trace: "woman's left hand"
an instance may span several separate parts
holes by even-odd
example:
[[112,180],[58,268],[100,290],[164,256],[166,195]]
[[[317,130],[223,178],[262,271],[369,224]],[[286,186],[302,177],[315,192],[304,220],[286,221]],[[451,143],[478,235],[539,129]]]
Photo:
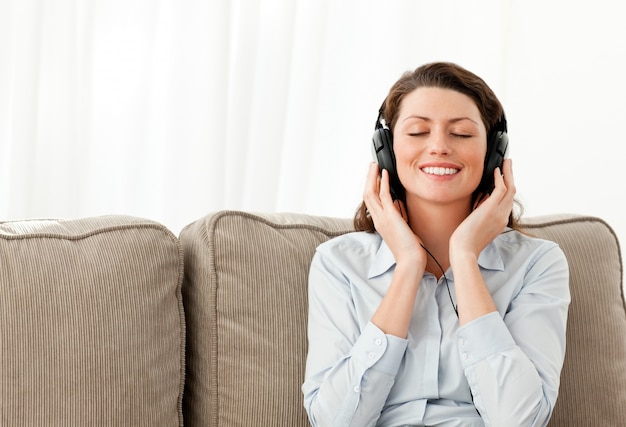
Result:
[[505,159],[502,168],[503,174],[498,167],[494,172],[494,178],[495,186],[493,192],[481,202],[457,228],[450,239],[450,257],[454,258],[453,251],[460,253],[471,254],[477,258],[481,251],[499,234],[504,230],[508,223],[509,216],[513,208],[514,196],[516,192],[513,176],[511,159]]

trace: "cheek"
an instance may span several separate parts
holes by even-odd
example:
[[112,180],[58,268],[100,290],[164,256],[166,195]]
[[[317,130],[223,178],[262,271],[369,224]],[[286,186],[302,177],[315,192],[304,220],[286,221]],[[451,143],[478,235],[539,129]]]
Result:
[[405,171],[408,167],[409,169],[412,162],[419,157],[419,151],[415,145],[408,144],[404,144],[401,142],[394,142],[394,154],[396,162],[396,171],[400,174]]
[[485,146],[481,146],[477,148],[473,151],[473,153],[474,157],[473,162],[474,163],[482,170],[484,166],[486,157],[486,148]]
[[394,143],[393,148],[395,159],[398,164],[403,163],[405,164],[409,161],[416,158],[420,154],[419,145],[417,144],[412,144],[407,142],[402,139],[394,139]]
[[486,155],[486,148],[483,144],[483,146],[477,147],[466,157],[469,162],[472,166],[473,176],[473,180],[476,181],[476,186],[481,182],[482,176],[484,172],[484,168]]

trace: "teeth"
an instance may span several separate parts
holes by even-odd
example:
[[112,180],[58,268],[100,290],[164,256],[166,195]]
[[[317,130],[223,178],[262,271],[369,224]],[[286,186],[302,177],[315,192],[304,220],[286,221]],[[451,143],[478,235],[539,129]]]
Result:
[[423,171],[428,174],[439,175],[450,175],[454,174],[458,172],[458,169],[453,168],[433,167],[426,167],[422,169],[424,170]]

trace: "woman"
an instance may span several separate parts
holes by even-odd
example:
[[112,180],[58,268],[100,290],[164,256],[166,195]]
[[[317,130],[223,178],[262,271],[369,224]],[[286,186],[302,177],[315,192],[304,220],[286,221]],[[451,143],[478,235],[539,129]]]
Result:
[[331,240],[319,246],[312,262],[309,280],[309,347],[303,392],[305,407],[313,426],[546,426],[556,402],[565,349],[565,329],[569,303],[568,268],[564,254],[555,243],[527,236],[517,231],[513,211],[515,189],[510,159],[483,178],[489,136],[504,119],[502,106],[484,80],[454,63],[432,63],[405,74],[391,88],[380,113],[392,134],[396,169],[403,195],[395,199],[390,193],[390,174],[373,163],[369,168],[362,205],[354,219],[358,231]]

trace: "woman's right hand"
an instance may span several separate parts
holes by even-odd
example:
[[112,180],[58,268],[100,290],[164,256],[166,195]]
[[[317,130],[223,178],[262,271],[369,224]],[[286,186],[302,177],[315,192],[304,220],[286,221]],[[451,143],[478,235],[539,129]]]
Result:
[[403,338],[407,337],[415,301],[421,278],[426,267],[427,255],[419,239],[408,225],[408,217],[404,203],[398,200],[394,201],[391,196],[388,171],[384,170],[379,178],[378,164],[372,163],[369,169],[363,199],[372,218],[376,229],[390,249],[395,259],[396,264],[391,283],[377,310],[372,317],[371,322],[387,334]]
[[389,247],[393,254],[397,264],[409,263],[415,266],[422,266],[422,272],[426,265],[427,255],[421,244],[420,240],[408,225],[408,218],[405,205],[402,201],[393,199],[390,193],[390,183],[388,171],[384,169],[380,175],[378,165],[372,162],[369,168],[363,198],[377,231]]

